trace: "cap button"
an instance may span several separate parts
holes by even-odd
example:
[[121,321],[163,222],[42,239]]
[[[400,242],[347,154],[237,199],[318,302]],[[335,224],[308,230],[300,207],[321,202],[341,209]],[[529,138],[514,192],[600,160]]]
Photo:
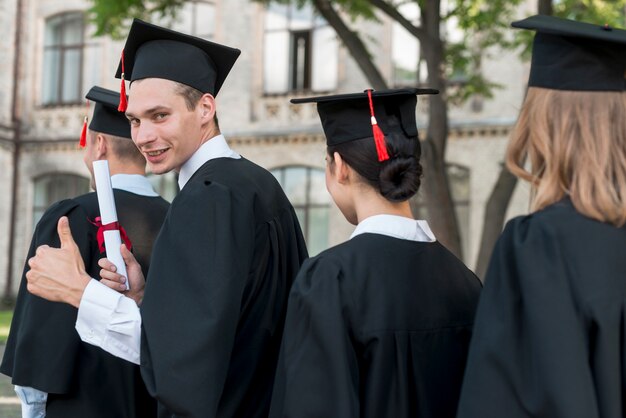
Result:
[[602,28],[603,30],[608,31],[612,31],[612,27],[607,23],[606,22]]

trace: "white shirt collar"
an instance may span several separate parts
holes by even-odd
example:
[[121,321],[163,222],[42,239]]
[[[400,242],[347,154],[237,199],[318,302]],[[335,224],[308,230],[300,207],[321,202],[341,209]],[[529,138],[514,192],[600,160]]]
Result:
[[374,233],[407,240],[422,242],[435,242],[436,239],[426,220],[415,220],[410,218],[394,215],[382,214],[368,217],[360,222],[350,237],[351,238],[364,233]]
[[212,159],[224,157],[237,159],[241,158],[240,155],[233,151],[228,145],[223,135],[220,134],[210,139],[202,145],[182,166],[179,174],[178,183],[181,190],[197,170],[208,161]]
[[154,197],[159,196],[154,189],[148,179],[144,176],[137,174],[116,174],[111,177],[112,188],[122,190],[142,196]]

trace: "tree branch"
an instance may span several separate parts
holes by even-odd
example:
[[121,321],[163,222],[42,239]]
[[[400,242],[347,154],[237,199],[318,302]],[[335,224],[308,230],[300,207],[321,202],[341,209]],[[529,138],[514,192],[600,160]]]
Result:
[[382,0],[370,0],[370,4],[376,7],[401,25],[410,33],[418,39],[420,43],[427,42],[427,33],[422,27],[416,26],[399,12],[398,9],[391,4],[386,1]]

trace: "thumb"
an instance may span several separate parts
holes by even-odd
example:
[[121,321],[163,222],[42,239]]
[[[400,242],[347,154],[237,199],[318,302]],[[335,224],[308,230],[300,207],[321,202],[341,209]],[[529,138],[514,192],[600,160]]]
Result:
[[121,254],[124,261],[124,262],[127,266],[135,262],[135,258],[131,251],[127,248],[125,244],[122,244],[120,250],[121,250]]
[[61,249],[67,249],[76,248],[77,246],[73,239],[70,227],[68,217],[64,216],[59,219],[57,227],[57,231],[60,239]]

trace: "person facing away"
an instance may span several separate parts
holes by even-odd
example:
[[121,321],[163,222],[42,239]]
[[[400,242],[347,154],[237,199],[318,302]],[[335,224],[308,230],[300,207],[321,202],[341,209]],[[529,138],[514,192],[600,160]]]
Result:
[[[65,218],[60,220],[61,249],[43,248],[30,262],[29,291],[49,299],[65,302],[79,308],[76,327],[83,340],[140,366],[149,393],[158,400],[159,417],[267,417],[286,310],[288,291],[307,252],[295,211],[272,174],[240,156],[229,148],[218,127],[214,98],[239,54],[238,50],[135,20],[129,33],[119,74],[130,78],[131,84],[126,115],[130,121],[132,137],[154,173],[179,172],[180,192],[173,201],[155,244],[140,312],[135,300],[142,300],[143,278],[132,255],[122,246],[131,285],[130,293],[125,296],[92,279],[78,263]],[[120,279],[105,260],[102,275],[113,288]]]
[[535,30],[528,92],[507,151],[506,162],[511,172],[531,183],[533,190],[530,215],[515,218],[506,225],[492,256],[479,306],[458,413],[458,418],[545,418],[610,418],[626,416],[625,322],[626,318],[626,95],[626,31],[608,27],[545,16],[535,16],[513,23],[514,27]]
[[270,413],[271,418],[295,417],[388,418],[421,417],[444,418],[455,414],[476,307],[481,287],[480,281],[464,264],[436,240],[426,221],[413,219],[408,200],[418,191],[421,176],[420,147],[415,118],[416,94],[434,94],[436,90],[400,89],[291,100],[295,103],[316,102],[327,141],[326,185],[333,199],[347,220],[357,227],[349,240],[305,261],[290,292],[287,317]]
[[[88,344],[81,342],[75,330],[76,310],[69,306],[44,300],[27,292],[24,275],[19,291],[7,345],[0,367],[1,372],[11,377],[22,403],[23,417],[96,418],[140,418],[156,416],[156,402],[148,395],[137,366],[109,355]],[[84,161],[91,174],[91,186],[95,189],[92,163],[96,160],[108,160],[120,223],[127,233],[134,252],[143,270],[147,272],[152,246],[170,204],[156,194],[145,175],[145,160],[130,139],[130,127],[123,113],[117,111],[118,93],[95,86],[88,93],[86,98],[96,103],[84,144]],[[58,246],[57,221],[62,215],[67,217],[73,229],[79,255],[89,273],[95,278],[99,270],[98,262],[105,254],[97,239],[99,210],[96,192],[54,203],[46,212],[36,226],[28,256],[32,257],[40,245]],[[28,273],[29,267],[25,265],[24,274]]]

